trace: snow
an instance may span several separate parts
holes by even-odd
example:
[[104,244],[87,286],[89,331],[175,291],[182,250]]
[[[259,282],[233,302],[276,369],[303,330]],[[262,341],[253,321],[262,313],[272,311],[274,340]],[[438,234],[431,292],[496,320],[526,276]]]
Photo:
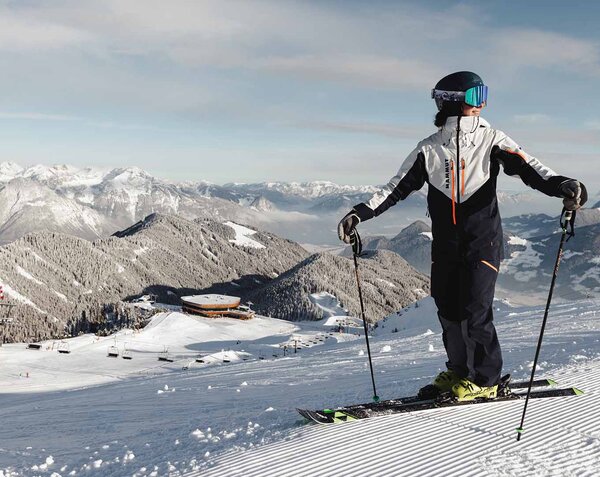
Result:
[[[322,322],[291,323],[262,316],[245,322],[227,318],[211,319],[175,313],[158,313],[143,331],[124,330],[109,337],[82,336],[68,340],[72,354],[62,355],[49,349],[27,351],[22,343],[0,346],[0,418],[3,423],[0,451],[0,476],[59,475],[85,475],[90,477],[143,476],[341,476],[391,475],[430,476],[482,476],[596,475],[600,465],[600,302],[590,300],[552,305],[540,358],[541,374],[556,379],[562,386],[577,385],[586,395],[530,401],[522,442],[515,442],[523,402],[509,402],[433,410],[389,416],[331,426],[304,425],[295,407],[319,408],[368,401],[372,395],[365,341],[355,335],[328,331]],[[444,367],[445,356],[433,301],[429,298],[383,320],[370,336],[378,394],[384,399],[414,393]],[[543,307],[515,307],[496,301],[496,322],[507,371],[518,381],[528,377],[543,313]],[[132,361],[106,357],[106,349],[113,344],[133,351]],[[335,297],[320,293],[312,299],[338,314]],[[301,338],[307,346],[283,356],[280,345]],[[167,347],[175,362],[159,363],[156,355]],[[211,362],[196,363],[199,354]]]
[[256,231],[235,223],[228,221],[224,224],[234,229],[236,236],[236,238],[228,241],[242,247],[248,247],[252,248],[261,249],[266,248],[264,245],[248,237],[257,233]]
[[515,245],[520,245],[524,246],[527,244],[527,240],[521,238],[516,236],[510,236],[508,242],[508,244]]
[[13,162],[2,162],[0,165],[0,182],[8,182],[22,173],[24,168]]
[[392,288],[396,288],[396,285],[393,283],[389,281],[383,279],[377,278],[377,282],[378,281],[381,283],[383,283],[388,286]]
[[139,256],[140,255],[146,253],[150,248],[146,246],[145,247],[141,247],[135,250],[134,251],[135,254]]
[[433,241],[433,237],[432,232],[421,232],[420,235],[422,235],[426,237],[430,240]]
[[344,316],[348,314],[346,312],[340,304],[339,300],[335,296],[330,293],[326,292],[317,292],[309,295],[310,301],[315,304],[318,308],[322,310],[323,316],[327,318],[333,317]]
[[[0,283],[3,283],[3,288],[5,295],[13,299],[30,306],[40,313],[46,314],[46,312],[40,308],[32,301],[18,292],[8,284],[1,279],[0,278]],[[33,277],[30,278],[33,279]]]
[[62,300],[66,302],[68,302],[68,298],[63,294],[55,290],[52,290],[54,294],[55,294]]
[[511,237],[508,243],[521,245],[525,246],[525,251],[513,251],[510,257],[502,262],[502,272],[511,275],[517,280],[524,283],[529,282],[538,276],[538,271],[542,262],[542,258],[541,254],[534,250],[531,241],[524,239],[517,239],[517,237]]
[[44,285],[44,283],[34,277],[29,273],[21,267],[17,265],[15,268],[16,268],[17,273],[23,276],[29,280],[33,281],[38,284],[40,285]]
[[315,181],[302,183],[294,182],[287,183],[277,182],[271,182],[253,185],[260,186],[286,194],[302,197],[308,197],[313,198],[322,197],[334,194],[351,193],[355,194],[357,193],[372,194],[380,190],[378,186],[361,186],[339,185],[329,181],[320,180],[322,181]]
[[[109,383],[127,377],[168,373],[185,366],[196,367],[195,359],[201,354],[204,358],[204,367],[216,364],[222,364],[224,359],[231,361],[242,361],[246,353],[243,349],[223,350],[223,344],[240,340],[259,340],[267,336],[272,337],[284,332],[291,333],[297,328],[292,323],[259,316],[247,321],[226,318],[214,319],[173,312],[157,314],[143,330],[137,331],[127,329],[106,337],[100,337],[90,334],[64,340],[69,346],[71,354],[67,356],[56,353],[52,341],[42,342],[42,351],[26,350],[24,345],[4,345],[0,350],[0,360],[3,372],[0,376],[0,389],[6,394],[25,392],[43,392]],[[107,358],[107,351],[110,346],[117,346],[120,356],[125,348],[132,353],[133,360]],[[166,350],[174,359],[173,363],[159,362],[157,357]],[[269,344],[256,346],[256,353],[270,348]],[[70,368],[62,370],[65,374],[61,375],[61,368],[67,363]],[[26,373],[30,374],[28,379],[21,379]]]
[[235,307],[239,306],[240,298],[238,297],[215,294],[206,294],[202,295],[197,295],[185,296],[181,297],[182,301],[198,305],[215,305]]

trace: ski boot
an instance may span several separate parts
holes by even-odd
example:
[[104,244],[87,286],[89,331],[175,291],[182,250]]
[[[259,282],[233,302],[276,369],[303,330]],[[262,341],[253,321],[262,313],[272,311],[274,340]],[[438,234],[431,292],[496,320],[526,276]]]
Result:
[[497,397],[498,393],[498,384],[489,387],[479,386],[466,378],[461,380],[452,387],[452,393],[458,401],[470,401],[480,399],[493,399]]
[[505,397],[511,394],[512,394],[512,392],[510,388],[510,382],[511,376],[510,374],[506,374],[500,378],[500,381],[498,382],[497,397]]
[[423,399],[433,399],[437,397],[441,394],[450,392],[455,384],[456,384],[460,381],[460,377],[451,370],[447,370],[440,373],[434,378],[433,383],[424,387],[419,390],[418,396]]

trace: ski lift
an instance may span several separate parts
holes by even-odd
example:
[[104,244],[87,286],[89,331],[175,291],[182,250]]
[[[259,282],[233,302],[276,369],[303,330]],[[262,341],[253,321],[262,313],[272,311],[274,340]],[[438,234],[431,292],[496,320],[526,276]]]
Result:
[[127,343],[125,343],[124,348],[122,354],[122,358],[127,360],[131,360],[133,358],[132,353],[131,351],[127,349]]
[[168,353],[168,349],[169,348],[165,347],[163,352],[159,353],[158,360],[158,361],[169,362],[173,362],[174,360],[170,354]]
[[70,354],[71,350],[70,349],[69,343],[65,341],[61,341],[59,344],[57,349],[58,353],[63,354]]
[[119,352],[117,346],[115,346],[113,345],[108,348],[107,356],[109,357],[113,357],[115,358],[119,356]]

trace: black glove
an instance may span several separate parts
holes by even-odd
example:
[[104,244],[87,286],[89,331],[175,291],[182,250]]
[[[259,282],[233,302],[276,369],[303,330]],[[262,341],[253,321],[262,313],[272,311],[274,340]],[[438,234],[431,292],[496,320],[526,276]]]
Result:
[[569,179],[560,184],[559,188],[559,192],[563,200],[563,205],[566,210],[574,211],[578,209],[587,202],[587,192],[585,186],[577,180]]
[[338,235],[340,239],[346,243],[350,244],[350,236],[356,227],[360,223],[360,219],[356,213],[356,212],[353,208],[347,215],[343,217],[343,218],[338,225]]

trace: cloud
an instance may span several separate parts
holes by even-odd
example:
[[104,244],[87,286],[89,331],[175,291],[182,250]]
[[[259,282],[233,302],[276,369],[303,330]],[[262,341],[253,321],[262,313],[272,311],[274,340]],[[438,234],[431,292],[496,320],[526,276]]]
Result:
[[[360,8],[358,12],[323,4],[270,1],[250,2],[235,0],[226,2],[211,0],[204,1],[110,0],[101,2],[93,0],[67,0],[56,4],[45,4],[7,9],[7,28],[0,35],[7,47],[22,39],[21,47],[36,51],[39,46],[58,49],[75,45],[80,47],[80,54],[118,66],[123,55],[144,62],[156,63],[167,59],[185,68],[215,68],[248,70],[274,75],[294,75],[308,81],[323,81],[386,89],[416,88],[436,80],[446,70],[426,54],[419,58],[415,35],[432,38],[426,31],[427,15],[419,13],[409,6],[398,7]],[[459,15],[446,15],[436,34],[442,38],[453,36],[469,25],[464,11]],[[430,13],[435,17],[444,13]]]
[[537,129],[519,129],[519,136],[526,138],[530,141],[536,141],[542,143],[569,145],[579,148],[586,146],[591,146],[600,145],[600,136],[597,131],[589,129],[566,127],[557,127],[554,123],[553,125]]
[[375,88],[379,88],[403,90],[422,90],[424,82],[432,83],[443,74],[443,70],[435,66],[419,60],[411,60],[380,56],[365,56],[335,57],[308,55],[307,56],[285,57],[271,57],[258,62],[258,66],[267,70],[284,73],[312,80],[323,80],[338,83],[345,83]]
[[521,71],[525,68],[549,68],[578,73],[582,75],[600,76],[600,45],[596,42],[577,38],[569,35],[534,29],[519,29],[510,27],[497,29],[493,34],[493,59],[512,71]]
[[78,45],[90,39],[89,34],[79,28],[50,21],[36,19],[30,16],[31,11],[23,10],[15,11],[5,6],[0,8],[0,50],[7,50],[11,51],[20,50],[55,50]]
[[64,115],[58,114],[51,114],[32,112],[4,112],[0,111],[0,119],[7,119],[45,121],[74,121],[82,119],[75,116]]
[[423,128],[412,126],[402,126],[389,124],[362,122],[354,122],[300,121],[289,125],[322,131],[326,130],[349,133],[353,134],[357,133],[362,134],[368,134],[386,137],[405,139],[414,141],[416,137],[420,137],[423,133]]
[[[352,9],[329,3],[262,1],[181,0],[166,2],[159,0],[64,0],[58,3],[20,4],[2,8],[0,24],[0,48],[15,45],[35,51],[47,48],[57,50],[77,46],[80,57],[93,59],[117,70],[126,62],[130,72],[137,70],[139,82],[147,80],[147,66],[167,68],[172,61],[180,71],[236,70],[254,72],[264,75],[264,79],[282,76],[313,82],[326,82],[367,88],[403,91],[427,88],[449,70],[477,65],[495,76],[507,68],[521,71],[529,67],[573,69],[583,75],[600,74],[600,57],[598,45],[593,42],[551,32],[492,25],[484,10],[462,4],[454,7],[427,9],[417,4],[379,4],[374,8],[352,4]],[[469,50],[469,57],[465,62],[465,49],[455,47],[470,42],[472,38],[480,39],[478,48]]]
[[600,131],[600,120],[590,120],[592,121],[588,121],[583,125],[588,129],[594,130],[596,131]]
[[540,113],[532,113],[528,114],[523,114],[515,115],[513,119],[515,122],[523,124],[523,123],[527,124],[538,123],[546,123],[552,121],[552,117],[546,114]]

